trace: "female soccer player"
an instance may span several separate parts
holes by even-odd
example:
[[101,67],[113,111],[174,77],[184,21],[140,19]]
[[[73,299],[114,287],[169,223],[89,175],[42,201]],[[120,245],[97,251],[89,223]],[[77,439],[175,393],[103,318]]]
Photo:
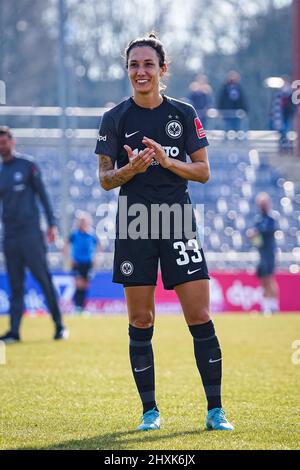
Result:
[[[117,217],[113,282],[123,283],[129,316],[130,358],[132,371],[143,406],[143,418],[137,430],[154,430],[160,428],[160,416],[155,397],[154,359],[151,341],[153,334],[155,313],[154,296],[159,260],[165,289],[175,289],[190,331],[193,337],[195,357],[208,402],[207,429],[222,430],[232,430],[233,426],[226,419],[221,402],[221,351],[209,313],[209,279],[205,258],[194,230],[179,231],[178,227],[179,209],[192,208],[186,186],[189,179],[203,184],[209,180],[210,172],[206,149],[208,144],[201,122],[192,106],[161,94],[161,80],[167,70],[166,55],[162,43],[152,34],[148,37],[140,38],[130,42],[126,50],[126,66],[134,95],[113,108],[104,114],[100,127],[95,153],[99,155],[99,177],[101,185],[106,191],[121,186],[119,197],[119,213]],[[164,210],[172,207],[175,215],[173,219],[162,210],[162,219],[155,223],[153,215],[158,206]],[[144,214],[147,209],[147,218],[140,216],[138,223],[132,217],[138,213]],[[191,163],[186,162],[186,153],[191,157]],[[136,229],[140,225],[140,236],[136,236]],[[125,204],[127,212],[124,217]],[[117,161],[117,169],[113,168]]]

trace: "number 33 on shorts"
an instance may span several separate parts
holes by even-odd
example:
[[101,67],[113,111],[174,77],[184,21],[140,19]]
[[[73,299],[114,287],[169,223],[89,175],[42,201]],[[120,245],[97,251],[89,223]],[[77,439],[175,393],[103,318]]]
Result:
[[186,244],[182,241],[177,241],[173,243],[173,248],[178,251],[179,256],[176,260],[176,263],[180,266],[189,264],[190,262],[197,263],[202,263],[203,259],[199,246],[197,239],[189,239]]

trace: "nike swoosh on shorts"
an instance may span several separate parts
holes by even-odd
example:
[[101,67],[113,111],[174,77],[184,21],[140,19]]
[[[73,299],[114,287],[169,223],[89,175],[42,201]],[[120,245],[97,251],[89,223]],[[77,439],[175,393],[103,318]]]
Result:
[[190,275],[196,272],[201,270],[201,268],[191,271],[189,270],[188,269],[187,274]]

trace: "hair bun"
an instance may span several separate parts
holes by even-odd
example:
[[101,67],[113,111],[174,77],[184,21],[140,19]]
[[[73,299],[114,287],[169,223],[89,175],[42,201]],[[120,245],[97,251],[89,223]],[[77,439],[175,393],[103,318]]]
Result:
[[155,31],[154,33],[153,31],[149,33],[148,37],[151,38],[158,39],[158,37],[155,33]]

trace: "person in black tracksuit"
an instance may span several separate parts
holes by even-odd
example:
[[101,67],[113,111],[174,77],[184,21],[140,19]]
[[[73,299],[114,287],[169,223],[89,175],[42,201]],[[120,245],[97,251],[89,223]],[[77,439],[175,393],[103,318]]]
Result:
[[0,172],[0,200],[2,204],[2,219],[4,231],[3,246],[11,293],[10,302],[10,330],[0,338],[7,343],[15,342],[20,340],[19,330],[24,309],[24,286],[25,268],[27,267],[40,284],[56,328],[54,339],[66,339],[68,334],[62,323],[62,318],[55,291],[47,265],[45,244],[40,226],[40,217],[36,195],[44,208],[49,227],[48,232],[48,240],[52,243],[55,239],[55,223],[53,213],[41,177],[40,171],[32,157],[14,152],[15,143],[10,129],[6,127],[0,127],[0,154],[3,162]]

